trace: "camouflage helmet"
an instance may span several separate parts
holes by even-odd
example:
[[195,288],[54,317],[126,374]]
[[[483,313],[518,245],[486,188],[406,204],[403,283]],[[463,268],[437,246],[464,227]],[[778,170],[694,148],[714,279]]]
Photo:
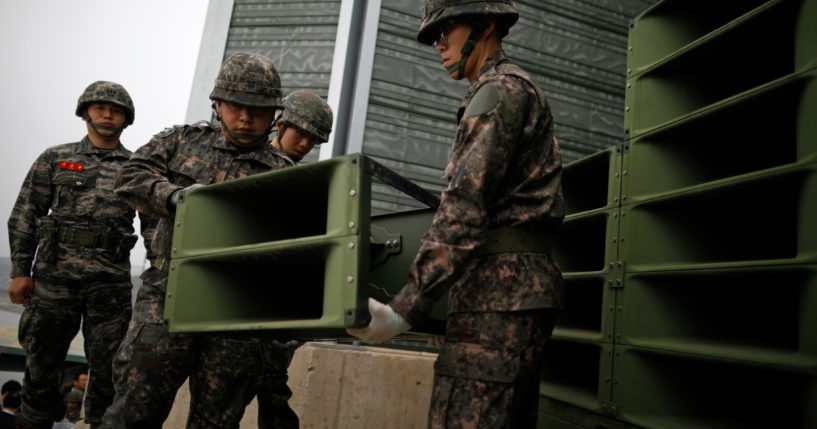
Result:
[[239,52],[231,55],[223,64],[215,80],[215,84],[209,98],[213,100],[220,100],[248,106],[281,108],[281,82],[280,77],[271,60],[264,56],[256,54]]
[[88,86],[78,99],[75,115],[79,117],[84,117],[89,104],[96,103],[110,103],[118,106],[124,109],[126,113],[126,119],[122,128],[126,127],[134,122],[135,114],[135,109],[131,98],[123,86],[113,82],[101,81],[96,81]]
[[421,44],[432,45],[439,35],[439,25],[449,19],[477,15],[496,17],[497,23],[505,29],[509,28],[515,24],[519,15],[511,0],[425,0],[424,13],[420,28],[417,34],[417,39]]
[[284,111],[278,121],[279,124],[286,126],[293,126],[309,133],[316,137],[322,142],[328,141],[332,128],[333,113],[329,105],[319,96],[307,91],[294,91],[287,96],[283,100]]

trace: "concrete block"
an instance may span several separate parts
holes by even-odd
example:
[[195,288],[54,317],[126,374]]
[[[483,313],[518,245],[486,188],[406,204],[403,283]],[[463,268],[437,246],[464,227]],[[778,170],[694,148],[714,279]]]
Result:
[[[426,427],[433,380],[433,364],[437,354],[372,347],[365,347],[319,342],[307,343],[298,349],[289,368],[289,385],[294,394],[289,403],[300,419],[300,427],[304,429],[330,429],[382,428],[417,429]],[[163,429],[183,429],[186,423],[191,393],[186,381],[178,392],[169,416],[163,425]],[[257,429],[258,402],[254,399],[246,408],[239,429]],[[88,425],[80,421],[74,429],[89,429]]]

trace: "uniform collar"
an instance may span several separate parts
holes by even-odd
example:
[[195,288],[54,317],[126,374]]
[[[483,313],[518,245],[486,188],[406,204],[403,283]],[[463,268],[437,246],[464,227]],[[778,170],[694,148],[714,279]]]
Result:
[[[284,158],[289,161],[292,165],[297,165],[297,162],[290,157],[286,152],[274,146],[272,142],[273,142],[275,138],[275,134],[273,134],[270,142],[269,145],[272,149],[274,153]],[[272,132],[275,133],[275,131]]]
[[481,68],[477,76],[468,88],[468,91],[466,96],[461,103],[457,113],[457,122],[459,123],[462,118],[465,109],[473,96],[476,92],[484,83],[487,80],[495,75],[497,66],[501,63],[509,60],[503,49],[500,48],[489,56]]
[[227,139],[222,129],[218,128],[219,133],[217,138],[213,145],[215,148],[229,151],[236,153],[236,159],[251,159],[268,166],[273,167],[281,164],[281,159],[288,166],[294,166],[295,164],[292,160],[284,155],[277,152],[270,143],[263,144],[257,148],[248,150],[241,150],[238,148]]
[[476,88],[487,78],[494,75],[496,72],[496,67],[501,63],[509,60],[503,49],[500,48],[488,57],[473,82],[470,86],[469,91]]
[[101,153],[110,156],[116,156],[128,158],[132,155],[132,152],[127,149],[119,142],[115,148],[111,149],[102,149],[94,146],[87,135],[80,141],[78,153],[83,154],[90,154]]

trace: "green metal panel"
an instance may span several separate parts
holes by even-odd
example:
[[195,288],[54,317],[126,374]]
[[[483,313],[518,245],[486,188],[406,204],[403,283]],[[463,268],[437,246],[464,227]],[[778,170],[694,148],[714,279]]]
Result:
[[616,313],[616,329],[622,335],[616,339],[616,343],[729,359],[778,367],[799,368],[806,372],[817,373],[817,306],[813,305],[817,300],[817,264],[649,272],[628,274],[622,297],[622,311]]
[[553,247],[553,257],[563,271],[566,295],[568,306],[561,314],[554,331],[554,336],[563,339],[570,338],[610,342],[613,330],[613,315],[608,310],[615,302],[615,287],[620,285],[621,276],[616,263],[618,259],[618,209],[610,209],[585,215],[573,215],[563,223],[556,235]]
[[679,50],[758,7],[768,2],[768,0],[746,0],[738,2],[713,2],[706,0],[686,0],[682,1],[663,1],[651,7],[635,19],[629,34],[628,63],[628,73],[632,75],[640,74],[650,67]]
[[[654,63],[643,65],[640,71],[630,67],[625,100],[625,126],[631,137],[637,137],[656,127],[666,125],[687,115],[710,108],[713,104],[748,91],[767,83],[817,66],[817,58],[802,58],[810,52],[808,41],[795,40],[795,35],[807,31],[794,28],[798,26],[813,27],[817,24],[817,16],[804,17],[803,11],[813,10],[813,0],[792,1],[772,0],[736,18],[717,29],[676,50]],[[637,18],[630,42],[634,51],[644,44],[659,43],[665,34],[672,34],[672,25],[667,32],[641,33],[637,30],[641,18]],[[690,13],[697,11],[699,15],[706,15],[711,3],[692,2],[689,7]],[[795,45],[802,46],[798,53],[801,57],[795,59]],[[743,10],[739,6],[732,10],[736,15]],[[769,31],[770,28],[787,29],[786,31]],[[663,10],[657,6],[654,10]]]
[[583,408],[579,407],[546,397],[540,395],[539,408],[539,417],[537,424],[537,429],[551,429],[556,428],[573,429],[582,428],[605,429],[635,429],[639,427],[615,419],[609,415],[610,411],[605,414],[601,414],[589,411]]
[[[435,210],[430,209],[412,211],[374,216],[371,219],[371,237],[378,243],[383,244],[372,245],[369,279],[370,283],[369,295],[383,302],[389,302],[405,284],[408,277],[408,269],[413,261],[420,247],[420,240],[431,224]],[[433,306],[430,317],[435,326],[428,328],[440,332],[444,331],[443,321],[447,318],[447,295]],[[397,271],[394,267],[402,267],[402,271]]]
[[[630,142],[628,154],[625,160],[636,168],[628,167],[623,183],[623,192],[631,203],[647,200],[693,187],[736,178],[772,168],[817,162],[817,123],[812,119],[817,117],[817,69],[788,76],[736,97],[725,100],[698,114],[690,116],[635,138]],[[750,124],[769,124],[769,126],[750,126]]]
[[619,198],[621,182],[622,145],[617,145],[567,164],[563,167],[562,180],[562,185],[565,198],[565,212],[567,216],[599,210],[609,209],[620,206],[621,202]]
[[[540,424],[557,425],[582,425],[597,421],[610,411],[610,390],[612,373],[615,309],[618,288],[623,278],[618,252],[622,146],[618,145],[566,165],[563,172],[563,186],[567,216],[554,237],[553,256],[563,271],[567,305],[558,318],[547,354],[542,376],[541,401],[548,405],[540,408],[541,415]],[[574,411],[567,412],[565,407]]]
[[742,429],[749,428],[812,428],[817,424],[817,374],[722,359],[624,346],[616,346],[613,397],[618,419],[647,428],[665,429],[696,428]]
[[[548,400],[554,400],[559,402],[547,402],[554,406],[561,402],[587,410],[594,413],[603,414],[609,411],[611,404],[611,387],[613,371],[613,344],[608,344],[589,341],[563,340],[555,338],[548,344],[541,375],[540,394]],[[545,412],[556,412],[555,410],[539,409]]]
[[613,329],[613,314],[608,311],[615,303],[615,279],[622,277],[614,272],[618,258],[618,222],[620,183],[621,146],[615,146],[566,165],[563,171],[563,186],[567,216],[554,238],[553,255],[563,272],[568,306],[561,314],[554,330],[554,337],[563,340],[573,339],[587,341],[612,342]]
[[739,180],[723,180],[710,185],[687,188],[679,193],[623,206],[621,230],[621,258],[626,262],[627,272],[747,266],[817,262],[817,184],[817,164],[812,163],[801,167],[781,167],[747,175]]
[[[367,323],[366,299],[371,295],[386,301],[401,288],[408,275],[408,268],[419,245],[419,239],[431,220],[432,210],[370,219],[372,177],[386,177],[387,171],[377,169],[363,155],[350,155],[220,183],[192,190],[184,194],[177,209],[164,318],[172,332],[271,330],[290,337],[345,336],[344,327]],[[416,327],[418,332],[438,332],[446,313],[437,311],[440,320],[427,327]]]
[[564,340],[568,339],[602,342],[612,342],[613,325],[614,321],[612,312],[606,310],[614,305],[615,292],[607,287],[607,275],[576,275],[566,274],[564,279],[566,299],[569,304],[566,310],[561,312],[553,333],[553,338]]
[[618,250],[618,209],[609,209],[604,211],[573,215],[567,218],[560,227],[555,236],[552,252],[564,274],[606,274],[608,270],[608,264],[617,260]]

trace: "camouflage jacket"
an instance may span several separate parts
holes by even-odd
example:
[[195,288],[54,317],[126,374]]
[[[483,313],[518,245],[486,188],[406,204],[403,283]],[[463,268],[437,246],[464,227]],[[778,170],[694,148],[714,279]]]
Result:
[[542,232],[544,237],[563,221],[564,213],[561,183],[561,154],[553,136],[552,114],[540,89],[522,69],[512,63],[501,49],[488,58],[470,87],[458,111],[459,128],[444,175],[448,183],[429,229],[422,238],[421,246],[410,269],[408,283],[389,304],[413,326],[423,322],[434,302],[449,290],[448,312],[512,311],[563,306],[564,295],[560,271],[549,255],[541,253],[493,253],[478,255],[484,244],[485,231],[501,227],[511,227]]
[[174,213],[167,207],[168,199],[173,192],[196,183],[206,185],[256,174],[293,165],[291,161],[276,153],[269,144],[264,144],[253,150],[240,150],[226,139],[222,130],[207,122],[203,121],[196,124],[170,127],[156,135],[145,145],[137,150],[116,176],[115,193],[137,210],[159,217],[153,242],[152,254],[169,258],[172,239]]
[[[87,136],[82,141],[50,147],[40,155],[27,174],[8,222],[12,264],[11,277],[30,275],[35,253],[37,251],[35,274],[57,279],[78,279],[93,275],[112,275],[130,278],[130,265],[128,256],[136,238],[133,234],[134,210],[113,193],[114,174],[128,159],[132,153],[121,145],[109,150],[94,147]],[[68,243],[68,235],[74,230],[92,232],[102,237],[121,238],[122,246],[116,250]],[[143,232],[153,221],[142,217]],[[64,234],[62,238],[57,236],[61,228]]]

